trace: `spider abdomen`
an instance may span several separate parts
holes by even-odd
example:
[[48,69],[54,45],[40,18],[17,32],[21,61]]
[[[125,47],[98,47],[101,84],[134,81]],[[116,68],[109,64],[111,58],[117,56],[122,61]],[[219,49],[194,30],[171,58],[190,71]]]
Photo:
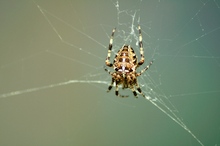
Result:
[[131,72],[135,71],[137,64],[137,58],[135,54],[133,49],[129,46],[128,45],[124,45],[118,52],[116,56],[115,57],[113,65],[115,70],[122,73],[122,74]]

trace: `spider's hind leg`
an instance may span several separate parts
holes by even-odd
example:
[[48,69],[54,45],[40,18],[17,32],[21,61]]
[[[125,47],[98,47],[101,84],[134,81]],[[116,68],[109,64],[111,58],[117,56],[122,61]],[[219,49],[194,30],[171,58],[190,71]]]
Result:
[[138,66],[142,65],[143,64],[145,60],[144,55],[143,45],[142,38],[141,28],[139,24],[138,26],[139,36],[139,45],[141,58],[139,62],[138,61]]
[[113,43],[113,39],[116,28],[115,27],[112,31],[112,33],[110,39],[108,50],[107,57],[105,62],[108,67],[113,67],[113,65],[110,61],[111,54]]

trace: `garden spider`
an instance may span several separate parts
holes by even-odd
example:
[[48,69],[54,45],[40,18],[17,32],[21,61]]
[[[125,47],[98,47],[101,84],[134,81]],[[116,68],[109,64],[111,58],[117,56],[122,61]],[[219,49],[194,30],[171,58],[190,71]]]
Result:
[[114,68],[115,72],[111,72],[111,71],[105,68],[105,71],[109,73],[112,77],[112,79],[111,83],[108,88],[108,93],[112,88],[114,82],[116,86],[115,95],[121,97],[127,97],[129,96],[120,95],[118,85],[122,85],[122,89],[129,88],[131,89],[135,97],[137,97],[136,89],[143,97],[145,97],[139,85],[138,84],[137,77],[141,75],[144,72],[151,66],[153,62],[151,61],[148,66],[147,66],[137,74],[136,69],[144,63],[144,55],[142,39],[141,29],[140,25],[138,25],[139,37],[139,42],[140,52],[141,58],[139,62],[137,62],[137,57],[133,49],[130,45],[123,45],[122,47],[115,56],[113,64],[111,62],[110,64],[110,59],[113,41],[113,38],[116,28],[113,29],[110,39],[110,43],[109,44],[107,57],[105,62],[106,66]]

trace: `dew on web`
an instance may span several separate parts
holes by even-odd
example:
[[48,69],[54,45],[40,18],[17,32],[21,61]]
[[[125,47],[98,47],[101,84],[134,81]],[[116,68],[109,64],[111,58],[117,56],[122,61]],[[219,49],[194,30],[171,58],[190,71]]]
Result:
[[[74,145],[171,145],[220,145],[218,137],[220,119],[218,109],[220,86],[218,74],[220,70],[219,40],[220,36],[220,11],[219,7],[220,3],[216,0],[203,0],[192,2],[150,1],[139,1],[129,2],[121,0],[95,3],[75,2],[71,1],[65,2],[47,2],[35,0],[14,5],[7,13],[9,18],[3,24],[7,28],[3,31],[2,35],[5,40],[1,45],[2,50],[0,63],[1,85],[0,93],[2,122],[3,130],[12,132],[5,132],[0,145],[10,144],[8,136],[12,133],[12,138],[18,137],[24,145],[23,136],[27,136],[30,141],[25,142],[29,144],[40,140],[39,145],[54,144],[53,142],[44,141],[46,136],[53,140],[64,135],[57,144]],[[112,29],[116,27],[111,57],[111,62],[120,48],[125,44],[131,45],[140,60],[140,55],[138,43],[138,23],[142,29],[145,63],[136,70],[141,71],[150,61],[154,61],[153,65],[137,79],[145,96],[145,101],[140,94],[136,101],[131,91],[119,88],[119,92],[125,95],[129,94],[129,98],[123,99],[116,97],[114,92],[115,86],[110,93],[105,93],[111,81],[111,76],[103,70],[108,49],[108,45]],[[20,136],[18,131],[24,131]],[[15,144],[12,139],[11,145]]]

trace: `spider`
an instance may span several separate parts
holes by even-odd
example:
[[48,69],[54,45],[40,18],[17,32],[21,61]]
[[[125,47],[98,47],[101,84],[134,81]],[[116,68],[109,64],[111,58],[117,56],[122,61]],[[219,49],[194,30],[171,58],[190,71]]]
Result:
[[108,92],[112,89],[114,82],[116,87],[115,94],[116,96],[123,97],[129,97],[126,95],[120,95],[118,86],[122,84],[122,89],[129,88],[131,89],[135,97],[137,98],[137,94],[136,90],[144,97],[145,97],[138,83],[137,78],[139,76],[144,72],[152,65],[153,61],[150,62],[144,69],[137,73],[136,69],[144,63],[144,54],[142,38],[141,29],[140,25],[138,25],[139,38],[139,42],[140,52],[141,58],[139,62],[137,62],[137,57],[133,49],[130,45],[126,45],[124,44],[120,50],[116,53],[113,63],[113,65],[110,61],[112,47],[114,34],[116,30],[116,28],[113,29],[111,34],[107,57],[105,62],[106,66],[113,68],[114,68],[115,72],[112,72],[106,68],[105,67],[105,71],[109,73],[112,77],[112,79],[111,83],[108,88],[107,92]]

